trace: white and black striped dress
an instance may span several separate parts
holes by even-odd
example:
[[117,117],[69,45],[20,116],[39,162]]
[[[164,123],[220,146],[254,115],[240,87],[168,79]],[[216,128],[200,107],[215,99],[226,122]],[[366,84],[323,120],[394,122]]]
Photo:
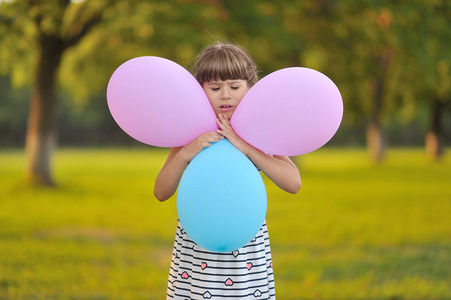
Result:
[[266,221],[253,240],[245,246],[232,252],[224,253],[211,252],[202,248],[189,238],[179,221],[176,235],[169,276],[167,292],[167,299],[275,299],[274,279],[270,247]]

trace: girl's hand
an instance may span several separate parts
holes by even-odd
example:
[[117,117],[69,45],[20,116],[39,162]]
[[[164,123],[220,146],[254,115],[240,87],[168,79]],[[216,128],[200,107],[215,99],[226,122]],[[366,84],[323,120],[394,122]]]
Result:
[[217,122],[220,128],[217,132],[229,140],[233,145],[253,162],[255,166],[268,176],[277,186],[286,191],[292,193],[297,193],[301,185],[300,175],[296,165],[291,161],[289,157],[276,155],[272,156],[266,154],[249,144],[239,137],[234,131],[226,115],[218,114]]
[[217,130],[218,134],[219,134],[224,137],[239,150],[244,154],[247,155],[247,153],[249,145],[236,134],[233,129],[227,116],[222,114],[218,114],[217,123],[220,128],[220,129]]
[[155,181],[154,194],[157,199],[161,201],[164,201],[168,199],[175,193],[184,171],[193,158],[206,147],[210,147],[212,143],[218,142],[219,140],[225,138],[216,132],[206,132],[198,137],[190,143],[182,147],[175,147],[171,148],[167,159],[159,173]]
[[207,132],[202,134],[190,143],[181,148],[179,152],[182,156],[187,165],[195,156],[205,148],[211,146],[211,143],[215,143],[224,138],[223,136],[216,132]]

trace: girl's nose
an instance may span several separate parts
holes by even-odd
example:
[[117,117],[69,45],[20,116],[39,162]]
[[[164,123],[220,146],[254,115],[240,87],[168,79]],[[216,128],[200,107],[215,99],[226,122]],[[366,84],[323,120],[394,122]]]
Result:
[[226,88],[224,89],[223,90],[221,97],[223,99],[230,99],[231,97],[229,92]]

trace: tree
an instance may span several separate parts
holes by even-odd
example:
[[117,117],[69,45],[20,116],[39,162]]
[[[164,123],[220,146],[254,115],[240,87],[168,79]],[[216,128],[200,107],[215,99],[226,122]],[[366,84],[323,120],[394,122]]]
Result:
[[[188,17],[188,21],[194,21],[198,14],[194,9],[199,7],[185,3],[186,10],[173,10],[174,2],[158,3],[158,1],[126,1],[104,0],[89,1],[51,0],[25,0],[1,2],[0,25],[0,73],[11,75],[13,86],[32,85],[26,140],[27,178],[33,183],[51,186],[55,184],[51,169],[51,159],[56,141],[56,128],[55,113],[57,102],[57,88],[63,86],[73,93],[76,99],[86,100],[91,94],[105,89],[109,77],[117,66],[126,60],[135,56],[151,54],[165,56],[173,59],[192,54],[188,45],[188,52],[180,53],[181,45],[187,45],[183,40],[191,39],[194,33],[188,34],[180,25],[182,17]],[[159,24],[164,30],[157,30]],[[159,35],[163,36],[158,44]],[[174,35],[178,38],[170,40]],[[171,24],[171,20],[178,20]]]
[[[287,15],[290,20],[292,34],[302,40],[304,45],[301,57],[305,66],[313,68],[325,73],[337,84],[342,94],[345,107],[345,114],[347,121],[364,119],[368,122],[367,133],[367,146],[374,162],[381,162],[384,156],[386,144],[382,128],[384,108],[384,103],[387,99],[387,82],[393,79],[392,72],[397,55],[397,45],[390,27],[392,22],[390,8],[366,2],[352,0],[340,1],[321,0],[319,1],[296,1],[291,8],[287,11]],[[297,10],[295,6],[302,8]]]
[[[31,182],[47,185],[54,185],[50,167],[50,158],[55,145],[56,129],[55,121],[56,97],[56,78],[64,53],[70,48],[76,45],[101,21],[106,2],[95,5],[88,1],[76,4],[68,0],[55,1],[14,1],[2,3],[1,28],[2,45],[1,52],[3,66],[0,71],[5,72],[11,72],[16,83],[31,81],[33,85],[30,103],[26,141],[27,169],[28,177]],[[17,52],[25,54],[23,59],[18,57]],[[28,78],[27,73],[31,73],[32,79]]]
[[[451,6],[449,1],[444,0],[442,1],[421,1],[407,11],[412,30],[416,34],[405,35],[402,40],[404,49],[410,49],[406,55],[406,61],[409,65],[414,67],[410,77],[411,86],[419,96],[419,100],[428,103],[430,110],[430,118],[428,131],[425,140],[427,154],[433,160],[439,160],[444,153],[444,143],[443,139],[444,127],[444,122],[443,117],[447,109],[449,109],[451,104],[451,54],[449,50],[451,46]],[[420,79],[422,84],[418,84]]]
[[443,152],[443,142],[441,136],[443,129],[442,115],[449,102],[451,91],[450,53],[449,49],[451,38],[449,1],[416,1],[406,3],[402,1],[381,1],[374,3],[351,0],[339,1],[322,0],[302,2],[305,8],[297,17],[309,25],[303,31],[304,42],[307,46],[304,50],[306,63],[314,63],[313,67],[332,75],[343,95],[347,120],[367,118],[367,146],[374,162],[379,162],[383,160],[386,144],[384,125],[388,118],[394,115],[400,115],[399,110],[407,111],[404,107],[412,108],[408,118],[415,118],[414,112],[425,100],[430,103],[431,111],[430,129],[426,140],[428,152],[438,154]]
[[346,1],[337,6],[338,16],[336,25],[337,45],[341,45],[340,57],[336,57],[337,65],[340,69],[342,78],[349,83],[354,82],[345,88],[346,93],[355,106],[364,106],[359,110],[367,113],[368,123],[366,134],[367,138],[367,147],[373,161],[379,163],[383,160],[386,149],[386,140],[383,130],[383,118],[386,111],[386,102],[390,100],[387,96],[389,92],[389,83],[395,80],[394,71],[399,55],[399,51],[393,29],[393,7],[387,3],[383,6],[366,4],[359,1]]
[[382,111],[388,115],[392,114],[402,106],[419,108],[422,102],[427,102],[430,108],[430,123],[426,139],[426,148],[429,155],[434,159],[438,159],[443,153],[443,114],[451,99],[451,56],[449,51],[451,38],[450,24],[451,20],[449,1],[429,1],[425,0],[406,3],[399,1],[380,2],[376,5],[372,5],[363,10],[358,26],[353,26],[360,32],[364,33],[361,40],[366,46],[360,45],[359,49],[365,49],[370,55],[365,65],[369,67],[365,73],[373,77],[372,81],[373,109],[368,134],[368,146],[373,149],[373,158],[380,162],[384,147],[377,149],[376,145],[383,145],[380,138],[382,129],[381,123]]

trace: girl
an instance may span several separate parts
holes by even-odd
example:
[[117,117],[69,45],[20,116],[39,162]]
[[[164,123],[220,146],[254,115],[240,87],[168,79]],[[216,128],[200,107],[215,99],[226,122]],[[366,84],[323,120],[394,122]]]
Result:
[[[195,76],[204,90],[217,116],[218,131],[203,133],[190,143],[182,147],[171,148],[168,157],[156,179],[154,193],[158,200],[164,201],[171,197],[175,192],[185,169],[191,160],[204,148],[225,138],[252,161],[258,169],[265,173],[269,179],[282,189],[291,193],[297,193],[301,185],[299,172],[295,164],[286,156],[268,155],[255,148],[236,135],[229,121],[245,93],[258,81],[256,65],[247,53],[237,45],[225,44],[215,44],[208,47],[199,55],[194,67]],[[270,248],[266,222],[252,241],[244,247],[229,253],[216,253],[203,249],[190,239],[179,222],[176,235],[167,291],[167,299],[215,299],[240,298],[275,299],[274,281]]]

